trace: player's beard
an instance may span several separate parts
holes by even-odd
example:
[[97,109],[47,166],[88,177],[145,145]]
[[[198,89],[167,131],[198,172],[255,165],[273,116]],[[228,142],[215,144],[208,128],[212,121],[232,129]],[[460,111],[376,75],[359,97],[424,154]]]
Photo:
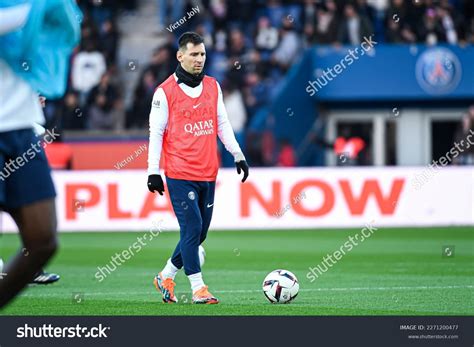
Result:
[[189,86],[193,88],[199,85],[201,82],[205,74],[204,75],[204,70],[197,74],[192,74],[186,71],[181,65],[182,64],[178,64],[178,65],[175,72],[177,77],[178,77],[177,83],[184,83]]

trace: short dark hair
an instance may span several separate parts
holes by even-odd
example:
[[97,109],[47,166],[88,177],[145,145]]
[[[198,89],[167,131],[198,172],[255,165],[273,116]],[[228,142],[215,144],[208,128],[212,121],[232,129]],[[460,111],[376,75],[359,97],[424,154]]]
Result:
[[200,35],[195,32],[185,32],[179,37],[178,42],[179,49],[186,49],[188,43],[192,43],[193,45],[197,45],[205,42],[204,41],[203,39]]

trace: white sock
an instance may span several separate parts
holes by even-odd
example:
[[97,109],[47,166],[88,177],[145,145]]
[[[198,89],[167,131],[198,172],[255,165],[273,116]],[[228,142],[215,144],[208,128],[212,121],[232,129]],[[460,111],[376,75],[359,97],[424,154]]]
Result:
[[198,290],[205,286],[204,281],[203,283],[202,273],[200,272],[198,273],[197,273],[187,276],[188,277],[190,281],[193,294]]
[[179,269],[173,265],[172,261],[171,263],[171,258],[169,258],[165,266],[162,271],[162,274],[163,278],[171,278],[174,280],[175,277]]

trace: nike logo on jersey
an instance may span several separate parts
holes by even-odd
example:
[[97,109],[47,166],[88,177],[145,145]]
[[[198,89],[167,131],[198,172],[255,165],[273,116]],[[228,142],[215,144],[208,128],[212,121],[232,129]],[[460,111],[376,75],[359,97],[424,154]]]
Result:
[[209,208],[213,206],[215,204],[213,203],[211,204],[207,204],[207,208]]
[[196,105],[193,105],[193,109],[195,109],[201,105],[201,103],[200,103]]

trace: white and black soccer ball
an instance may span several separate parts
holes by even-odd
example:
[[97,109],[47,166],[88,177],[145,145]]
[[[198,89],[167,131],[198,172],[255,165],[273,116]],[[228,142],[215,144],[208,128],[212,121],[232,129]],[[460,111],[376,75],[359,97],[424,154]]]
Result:
[[296,277],[292,272],[283,269],[279,269],[271,272],[266,276],[263,282],[262,286],[264,294],[268,300],[272,303],[288,303],[292,301],[297,295],[299,291],[299,283]]
[[201,245],[199,245],[199,252],[198,250],[200,264],[201,268],[204,264],[205,262],[206,253],[204,247]]

